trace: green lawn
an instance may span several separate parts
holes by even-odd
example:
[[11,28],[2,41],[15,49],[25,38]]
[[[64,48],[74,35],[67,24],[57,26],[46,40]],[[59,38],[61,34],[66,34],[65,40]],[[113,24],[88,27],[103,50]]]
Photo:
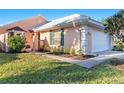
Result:
[[86,69],[79,66],[74,65],[65,63],[58,63],[57,61],[49,59],[49,58],[31,54],[0,54],[0,83],[39,83],[124,83],[124,72],[123,70],[119,70],[110,64],[110,62],[107,62],[99,65],[89,70]]

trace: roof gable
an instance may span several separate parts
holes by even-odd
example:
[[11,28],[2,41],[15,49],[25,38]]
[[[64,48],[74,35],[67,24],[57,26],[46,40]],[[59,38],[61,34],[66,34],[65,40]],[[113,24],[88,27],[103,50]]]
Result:
[[41,16],[37,16],[27,19],[16,22],[5,25],[1,27],[1,28],[5,30],[13,28],[18,26],[19,27],[25,30],[26,31],[31,31],[32,29],[42,25],[48,22],[46,19]]
[[25,30],[20,27],[16,26],[17,27],[14,27],[6,30],[8,31],[12,30],[17,31],[25,31],[23,32],[27,31]]

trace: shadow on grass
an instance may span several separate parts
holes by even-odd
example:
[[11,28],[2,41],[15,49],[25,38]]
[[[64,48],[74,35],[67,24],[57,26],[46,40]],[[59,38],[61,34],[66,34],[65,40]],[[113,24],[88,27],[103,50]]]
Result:
[[[3,84],[1,83],[6,84],[4,83],[9,84],[46,84],[50,83],[54,84],[61,83],[70,83],[68,84],[77,83],[85,83],[99,79],[102,77],[102,73],[106,73],[106,76],[111,77],[116,74],[112,72],[110,76],[108,74],[107,71],[110,71],[110,68],[107,67],[105,71],[105,67],[104,70],[97,68],[93,68],[92,70],[88,71],[85,69],[81,67],[69,64],[70,65],[63,66],[65,65],[62,65],[56,66],[52,68],[38,69],[40,70],[30,71],[25,71],[25,73],[17,76],[13,76],[6,78],[4,78],[0,79],[0,83]],[[61,64],[66,64],[64,63],[58,63]]]
[[17,56],[17,54],[12,53],[14,54],[10,53],[0,53],[0,66],[4,64],[9,63],[17,59],[18,59]]

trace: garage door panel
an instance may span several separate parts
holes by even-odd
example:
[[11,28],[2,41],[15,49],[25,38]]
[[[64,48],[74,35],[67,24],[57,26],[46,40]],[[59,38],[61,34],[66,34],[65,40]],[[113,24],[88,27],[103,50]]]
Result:
[[97,31],[92,31],[92,52],[97,52],[104,51],[109,49],[109,35],[103,32]]

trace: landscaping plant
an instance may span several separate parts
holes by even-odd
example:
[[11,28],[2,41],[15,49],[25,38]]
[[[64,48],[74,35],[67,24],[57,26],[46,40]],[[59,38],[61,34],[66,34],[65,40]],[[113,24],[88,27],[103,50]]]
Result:
[[46,52],[50,52],[50,47],[48,46],[44,46],[43,51]]
[[70,52],[70,55],[75,56],[73,55],[77,55],[76,54],[75,48],[72,48]]
[[23,37],[19,36],[12,36],[8,38],[7,42],[9,50],[9,52],[13,53],[17,53],[22,51],[21,50],[25,47],[25,39]]
[[116,42],[115,46],[114,46],[113,50],[118,51],[122,51],[124,47],[122,43],[123,42],[118,42],[120,41]]
[[64,53],[66,54],[70,54],[70,48],[64,48]]
[[104,20],[102,20],[102,22],[105,26],[105,28],[106,32],[110,34],[115,42],[119,41],[123,43],[124,43],[124,36],[123,32],[124,28],[124,10],[121,10],[119,11],[113,15],[109,17]]

